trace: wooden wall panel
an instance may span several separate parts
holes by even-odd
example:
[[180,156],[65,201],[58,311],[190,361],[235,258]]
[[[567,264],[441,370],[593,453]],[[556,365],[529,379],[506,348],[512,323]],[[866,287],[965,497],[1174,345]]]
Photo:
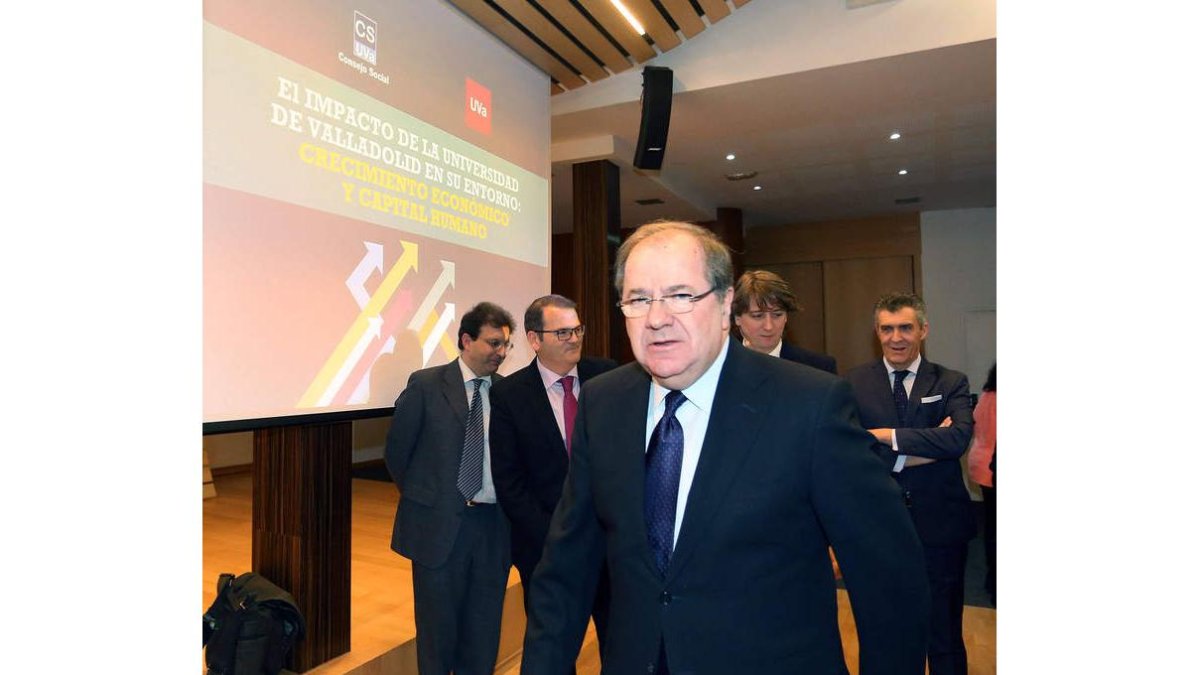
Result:
[[892,256],[881,258],[866,258],[828,261],[824,263],[825,323],[827,353],[835,357],[842,372],[882,356],[879,345],[874,336],[872,308],[881,295],[889,291],[914,291],[914,261],[912,256]]
[[789,316],[784,338],[788,342],[817,352],[826,353],[825,309],[823,264],[819,262],[806,262],[781,265],[766,265],[754,268],[768,270],[780,275],[788,284],[797,298],[799,306],[798,310]]
[[751,228],[746,233],[746,249],[745,260],[748,267],[795,262],[893,256],[897,255],[920,256],[920,213],[864,219],[803,224],[765,228]]

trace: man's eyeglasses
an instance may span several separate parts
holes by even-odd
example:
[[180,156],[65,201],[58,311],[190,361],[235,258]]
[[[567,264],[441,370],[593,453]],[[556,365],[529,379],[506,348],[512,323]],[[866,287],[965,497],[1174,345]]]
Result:
[[505,341],[495,338],[484,340],[484,343],[488,345],[494,352],[502,348],[511,349],[512,345],[512,341]]
[[663,302],[667,310],[673,314],[689,313],[693,311],[695,303],[712,293],[716,288],[711,288],[707,291],[697,295],[686,293],[672,294],[655,299],[643,297],[635,297],[623,302],[618,302],[617,305],[627,318],[636,318],[644,316],[649,313],[652,303],[657,302]]
[[553,334],[559,341],[566,342],[573,336],[579,338],[583,337],[585,330],[585,326],[581,324],[573,328],[565,328],[553,330],[534,330],[533,332],[543,335],[548,334]]

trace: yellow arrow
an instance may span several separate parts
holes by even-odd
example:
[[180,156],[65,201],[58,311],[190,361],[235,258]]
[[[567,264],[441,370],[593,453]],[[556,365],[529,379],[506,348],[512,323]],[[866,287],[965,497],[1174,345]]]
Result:
[[[431,311],[418,332],[419,343],[424,344],[440,319],[440,315],[435,311]],[[455,342],[448,333],[443,333],[440,338],[438,345],[442,348],[443,352],[446,356],[448,361],[453,361],[458,355],[458,350]]]
[[402,254],[361,311],[298,403],[298,407],[314,407],[330,385],[345,360],[350,356],[359,340],[370,328],[369,320],[378,317],[395,292],[410,269],[416,272],[418,265],[417,244],[401,241]]

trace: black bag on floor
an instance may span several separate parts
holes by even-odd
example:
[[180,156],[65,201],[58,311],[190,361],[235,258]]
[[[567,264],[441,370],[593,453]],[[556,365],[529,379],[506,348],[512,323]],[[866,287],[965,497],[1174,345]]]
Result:
[[304,637],[304,621],[291,595],[256,573],[248,572],[236,577],[231,574],[221,574],[217,586],[217,597],[203,617],[203,643],[206,648],[205,660],[208,675],[277,675],[285,665],[287,655],[295,643]]

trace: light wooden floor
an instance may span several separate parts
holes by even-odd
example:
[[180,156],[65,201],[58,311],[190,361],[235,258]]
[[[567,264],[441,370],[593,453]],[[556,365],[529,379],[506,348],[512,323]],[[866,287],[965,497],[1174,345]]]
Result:
[[[390,551],[390,535],[398,493],[392,484],[380,481],[353,480],[351,582],[351,651],[308,672],[317,675],[338,675],[356,670],[365,673],[387,672],[380,665],[379,657],[416,636],[412,618],[411,569],[407,560]],[[242,573],[251,569],[251,477],[249,472],[215,477],[217,496],[203,501],[203,591],[201,612],[215,599],[215,584],[221,572]],[[971,675],[994,675],[996,671],[996,610],[966,606],[964,613],[964,632]],[[852,674],[858,671],[858,647],[853,618],[845,591],[838,591],[839,619],[847,663]],[[578,675],[596,675],[600,672],[598,651],[594,633],[590,627],[577,664]],[[520,662],[516,660],[500,665],[500,675],[518,675]],[[520,582],[514,567],[510,575],[510,588]]]

